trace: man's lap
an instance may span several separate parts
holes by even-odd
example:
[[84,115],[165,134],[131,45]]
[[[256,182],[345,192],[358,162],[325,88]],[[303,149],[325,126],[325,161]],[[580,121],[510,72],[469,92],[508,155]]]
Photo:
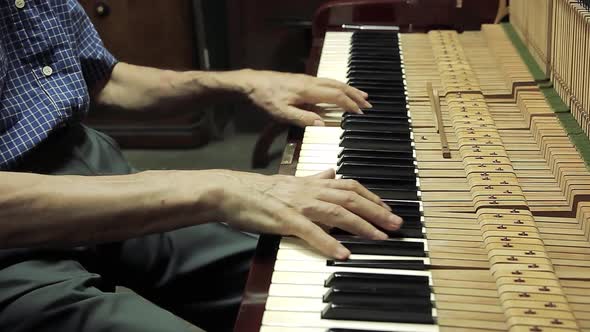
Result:
[[[130,324],[141,324],[141,331],[177,331],[176,323],[161,327],[151,320],[174,321],[174,317],[167,312],[133,294],[110,293],[112,283],[127,286],[161,306],[206,329],[213,330],[228,330],[237,311],[252,254],[257,240],[250,236],[230,229],[222,224],[207,224],[115,243],[68,249],[21,249],[0,251],[0,331],[42,331],[46,323],[49,330],[70,331],[60,324],[78,327],[72,331],[101,331],[82,328],[86,323],[95,325],[115,323],[121,318],[121,322],[107,330],[135,331]],[[126,174],[133,171],[112,140],[105,135],[85,127],[77,127],[57,135],[26,158],[20,170],[49,174],[104,175]],[[9,324],[26,327],[41,324],[32,329],[26,328],[19,330]],[[47,319],[44,324],[39,319]]]

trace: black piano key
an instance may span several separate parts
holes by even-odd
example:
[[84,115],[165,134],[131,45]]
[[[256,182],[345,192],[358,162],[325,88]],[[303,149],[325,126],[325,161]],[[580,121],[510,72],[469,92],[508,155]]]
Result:
[[[344,293],[352,295],[357,294],[361,294],[369,296],[382,296],[394,298],[402,297],[413,298],[425,298],[427,303],[431,304],[431,290],[429,285],[421,285],[408,283],[404,284],[403,283],[373,284],[369,282],[361,283],[330,287],[329,291],[325,294],[324,299],[325,302],[339,302],[333,298],[331,298],[329,293],[336,294],[344,294]],[[425,302],[420,302],[418,303],[422,304]]]
[[331,287],[323,296],[322,300],[326,303],[353,304],[359,305],[398,306],[410,306],[416,309],[425,307],[431,310],[432,306],[430,298],[431,294],[430,287],[421,286],[409,284],[403,285],[389,284],[391,285],[380,285],[376,286],[366,285],[359,285],[344,287]]
[[[409,137],[397,136],[396,138],[395,134],[388,135],[388,132],[379,131],[357,130],[350,130],[352,131],[345,130],[340,137],[340,147],[355,149],[356,148],[369,148],[373,147],[377,150],[381,150],[398,151],[396,150],[414,151],[413,142]],[[368,144],[362,147],[361,144]]]
[[[382,109],[387,110],[393,110],[398,109],[401,107],[407,107],[407,103],[404,99],[404,101],[392,102],[372,101],[371,103],[373,107]],[[371,99],[369,95],[369,100]]]
[[[350,85],[362,87],[363,86],[374,87],[376,88],[390,85],[397,86],[401,85],[403,82],[401,83],[397,81],[395,82],[388,82],[376,81],[368,79],[349,79],[348,84]],[[405,83],[404,86],[405,87]]]
[[348,285],[367,283],[380,285],[381,284],[389,284],[393,283],[400,284],[416,284],[428,287],[430,281],[428,276],[418,276],[398,274],[381,274],[369,273],[347,272],[334,272],[325,280],[324,285],[326,287],[344,287]]
[[356,47],[356,48],[353,46],[350,51],[349,54],[354,55],[360,55],[365,57],[378,58],[385,57],[389,59],[393,59],[398,58],[398,57],[391,55],[391,52],[396,52],[396,49],[375,48],[371,48],[365,47],[367,48]]
[[[421,239],[425,238],[423,231],[423,224],[419,221],[407,221],[403,220],[405,221],[399,229],[395,231],[389,230],[384,229],[376,225],[373,225],[377,228],[388,235],[390,239],[409,239],[407,238]],[[328,232],[333,236],[353,236],[355,235],[339,228],[333,228]]]
[[419,205],[415,205],[415,204],[402,201],[391,200],[383,199],[382,201],[386,204],[392,209],[395,214],[399,216],[405,220],[408,216],[421,216],[422,214],[421,210]]
[[322,312],[322,319],[348,320],[369,321],[392,322],[424,324],[434,324],[434,320],[432,316],[432,310],[429,312],[424,311],[416,312],[408,311],[395,307],[391,308],[387,307],[366,307],[354,305],[343,305],[331,303],[330,302]]
[[391,151],[381,150],[359,149],[345,148],[338,153],[338,158],[342,158],[344,156],[366,156],[370,157],[371,156],[383,158],[392,158],[399,159],[401,158],[414,160],[414,150],[408,151]]
[[[408,120],[407,123],[403,122],[408,126],[407,131],[411,131],[411,124],[409,120],[408,111],[405,106],[398,109],[389,109],[389,110],[373,108],[367,109],[362,109],[364,115],[369,116],[378,116],[386,118],[390,117],[393,119],[400,118],[404,118]],[[367,120],[374,120],[370,118],[367,118]],[[397,121],[396,119],[392,121]]]
[[324,296],[323,302],[341,305],[348,305],[361,306],[367,309],[372,308],[379,308],[386,307],[390,309],[397,308],[398,310],[409,312],[425,312],[429,310],[432,312],[432,306],[429,298],[418,296],[419,297],[401,296],[383,296],[372,294],[363,294],[347,292],[339,289],[335,290],[330,289]]
[[349,61],[348,66],[349,70],[352,69],[376,70],[378,70],[385,68],[400,68],[400,61],[398,60],[391,59],[387,61],[384,60],[380,61]]
[[340,175],[369,176],[373,176],[391,179],[394,181],[398,179],[403,181],[404,180],[409,181],[416,178],[416,171],[413,165],[408,166],[384,165],[364,163],[350,163],[344,162],[339,165],[336,173]]
[[379,138],[378,139],[358,137],[352,137],[346,136],[340,142],[339,146],[344,148],[359,149],[370,149],[390,151],[400,151],[413,152],[412,142],[408,140],[393,139]]
[[421,260],[355,260],[339,261],[329,260],[327,263],[328,266],[341,267],[371,268],[383,269],[410,270],[426,270],[426,264]]
[[351,72],[347,74],[347,78],[351,80],[368,79],[376,81],[384,82],[403,82],[402,72],[396,73],[381,73],[381,74],[369,72],[365,72],[355,71],[356,72]]
[[344,118],[341,123],[341,127],[346,130],[368,130],[375,131],[394,132],[405,135],[403,137],[409,137],[410,135],[409,123],[395,120],[390,121],[388,120],[383,120]]
[[334,236],[343,245],[350,250],[352,254],[380,255],[397,256],[403,256],[424,257],[426,256],[424,244],[423,242],[404,241],[392,240],[370,240],[362,238],[358,238],[353,236]]
[[344,155],[338,160],[337,164],[338,166],[343,163],[365,163],[385,165],[411,166],[414,166],[414,161],[409,159],[401,158],[374,157],[370,156],[352,156]]
[[395,111],[389,110],[368,109],[369,113],[362,114],[344,113],[341,118],[349,121],[354,120],[364,120],[381,121],[398,122],[407,126],[410,127],[410,123],[407,110],[401,108]]
[[421,239],[425,238],[422,228],[423,227],[415,228],[411,228],[407,226],[404,224],[399,230],[395,231],[385,230],[381,229],[381,232],[382,231],[388,235],[390,239],[403,238],[412,238]]
[[411,144],[411,140],[410,135],[407,135],[407,133],[398,133],[394,131],[383,131],[361,130],[346,130],[341,134],[340,139],[342,140],[349,137],[355,138],[376,139],[389,139],[398,141],[403,142],[407,142]]
[[418,192],[414,190],[396,190],[377,188],[366,188],[383,199],[398,200],[419,200]]
[[362,66],[373,67],[379,68],[389,66],[394,66],[401,67],[401,58],[397,57],[393,57],[388,59],[370,59],[360,58],[354,55],[349,58],[348,63],[348,67],[355,66]]

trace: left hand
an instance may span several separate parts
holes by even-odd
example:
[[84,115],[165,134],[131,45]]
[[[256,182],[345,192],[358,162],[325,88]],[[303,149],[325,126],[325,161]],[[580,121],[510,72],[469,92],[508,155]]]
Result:
[[316,113],[303,109],[303,105],[323,103],[335,104],[347,112],[356,113],[362,113],[361,108],[368,108],[373,107],[365,100],[368,96],[366,93],[339,81],[325,78],[317,78],[309,75],[285,73],[268,71],[243,70],[235,72],[234,78],[251,102],[264,110],[277,119],[291,123],[302,127],[311,125],[320,126],[324,124],[320,116]]

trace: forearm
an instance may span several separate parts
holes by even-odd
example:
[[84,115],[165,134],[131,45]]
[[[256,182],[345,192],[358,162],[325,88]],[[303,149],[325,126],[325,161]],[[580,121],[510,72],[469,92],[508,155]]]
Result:
[[243,72],[238,71],[220,72],[189,71],[183,72],[131,65],[124,63],[120,63],[115,66],[111,75],[106,84],[99,84],[92,93],[95,104],[99,107],[110,109],[137,111],[165,111],[190,107],[201,106],[219,102],[238,99],[247,94],[246,88],[242,83],[238,84],[238,78],[243,77]]
[[67,246],[114,241],[137,237],[142,235],[167,231],[187,226],[213,221],[215,217],[211,208],[216,191],[206,185],[180,186],[187,179],[182,179],[182,172],[145,172],[134,175],[101,177],[55,176],[47,176],[17,173],[0,173],[2,185],[0,189],[0,248],[43,246]]

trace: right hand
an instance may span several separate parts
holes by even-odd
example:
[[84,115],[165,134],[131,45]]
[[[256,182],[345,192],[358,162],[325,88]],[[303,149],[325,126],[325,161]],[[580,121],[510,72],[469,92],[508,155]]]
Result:
[[310,177],[300,177],[277,175],[271,176],[231,171],[210,171],[208,178],[210,183],[215,183],[217,191],[215,207],[217,217],[226,222],[231,226],[245,231],[297,236],[324,254],[339,259],[346,259],[351,252],[321,228],[337,227],[351,233],[371,239],[384,240],[388,236],[376,228],[374,224],[386,230],[398,230],[403,220],[392,213],[389,207],[377,196],[353,180],[334,180],[334,170],[329,170]]

